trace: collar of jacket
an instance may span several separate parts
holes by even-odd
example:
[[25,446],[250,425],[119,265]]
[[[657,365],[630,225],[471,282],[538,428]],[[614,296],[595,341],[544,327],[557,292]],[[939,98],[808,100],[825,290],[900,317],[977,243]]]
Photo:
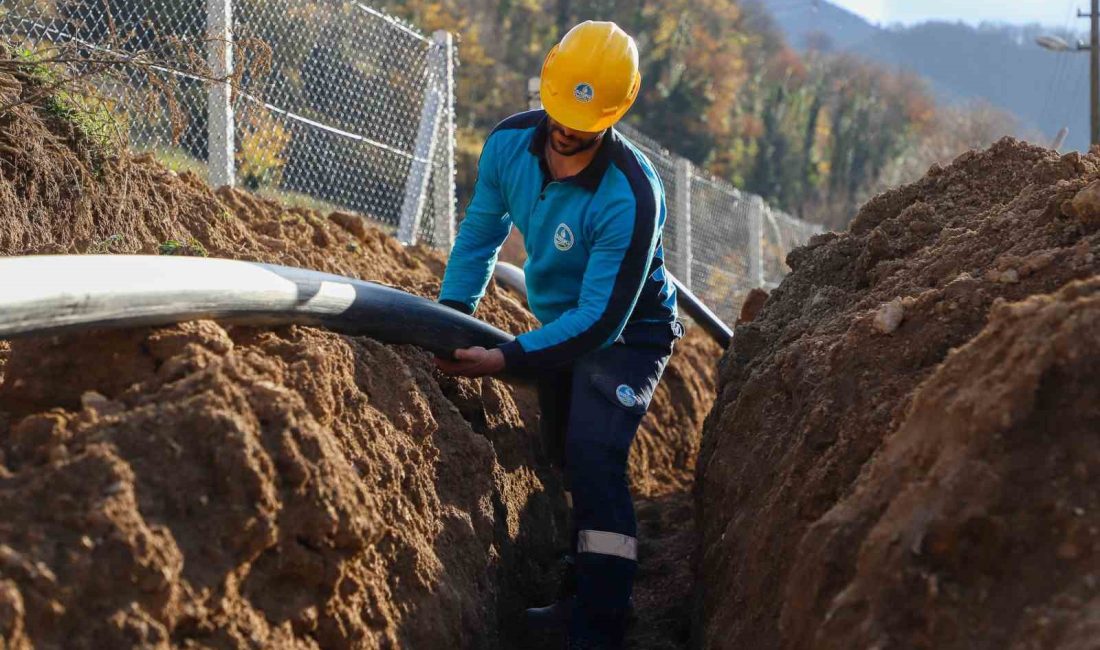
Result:
[[[594,158],[583,170],[572,176],[559,180],[559,182],[576,184],[590,192],[596,192],[611,161],[612,148],[618,145],[618,136],[613,128],[609,128],[604,135]],[[549,132],[548,119],[545,114],[534,130],[529,147],[529,152],[537,158],[541,169],[547,179],[552,178],[545,156],[545,148]]]

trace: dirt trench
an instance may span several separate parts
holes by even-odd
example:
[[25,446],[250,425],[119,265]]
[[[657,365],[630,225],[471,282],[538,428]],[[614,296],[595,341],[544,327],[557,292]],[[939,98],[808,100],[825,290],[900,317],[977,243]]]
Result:
[[820,235],[787,258],[793,271],[769,299],[756,320],[737,328],[734,346],[721,363],[717,402],[706,423],[695,488],[698,523],[694,633],[702,648],[1096,648],[1100,630],[1100,363],[1096,343],[1100,325],[1100,156],[1056,153],[1006,138],[986,151],[970,152],[914,184],[882,194],[863,207],[847,233]]
[[[174,326],[0,342],[0,647],[88,647],[514,648],[527,643],[515,627],[521,608],[549,600],[565,525],[559,477],[549,464],[538,434],[537,402],[530,388],[441,376],[425,351],[295,326],[260,330],[201,321]],[[445,260],[432,250],[402,246],[355,215],[295,209],[232,189],[213,191],[194,175],[170,172],[150,157],[106,150],[89,141],[73,124],[32,102],[0,116],[0,254],[158,253],[169,240],[193,254],[294,265],[393,285],[421,295],[435,296]],[[631,479],[640,495],[663,499],[688,484],[713,390],[715,347],[697,334],[681,342],[631,460]],[[527,310],[493,285],[478,316],[514,334],[536,325]],[[671,569],[661,564],[639,582],[639,593],[663,591]],[[4,92],[25,92],[34,80],[5,75]],[[686,630],[686,609],[671,612]]]

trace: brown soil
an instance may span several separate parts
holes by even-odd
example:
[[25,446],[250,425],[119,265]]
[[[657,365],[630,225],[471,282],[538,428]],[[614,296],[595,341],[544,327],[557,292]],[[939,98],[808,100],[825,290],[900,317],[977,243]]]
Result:
[[[515,624],[520,608],[545,601],[553,592],[551,571],[565,531],[558,476],[549,470],[537,433],[537,403],[530,388],[443,377],[423,351],[296,326],[264,330],[197,322],[168,327],[0,342],[0,647],[158,647],[196,645],[223,647],[517,647]],[[149,157],[107,152],[92,145],[70,124],[37,107],[24,104],[0,117],[0,255],[99,252],[152,254],[167,240],[188,242],[212,256],[290,264],[389,284],[434,297],[445,260],[433,250],[403,247],[355,216],[289,208],[230,188],[213,192],[194,175],[169,172]],[[713,384],[714,349],[697,337],[684,340],[670,366],[633,460],[633,480],[642,493],[657,495],[686,483]],[[520,333],[535,323],[520,303],[493,286],[478,315],[498,327]],[[638,587],[655,589],[680,568],[661,562]],[[0,85],[18,90],[25,78],[5,78]]]
[[690,559],[695,538],[694,511],[690,491],[669,492],[659,497],[639,499],[636,505],[639,528],[639,569],[636,578],[634,597],[637,616],[629,630],[628,648],[651,650],[679,650],[688,648],[691,634],[691,599],[693,582]]
[[702,648],[1096,648],[1100,621],[1100,466],[1096,435],[1100,428],[1100,359],[1095,342],[1100,331],[1100,280],[1062,287],[1100,274],[1100,205],[1090,199],[1100,176],[1100,157],[1057,154],[1007,139],[982,152],[971,152],[913,184],[881,195],[862,208],[848,233],[819,236],[787,259],[794,271],[772,295],[756,321],[738,327],[734,346],[721,365],[718,401],[706,424],[696,487],[699,527],[696,561],[695,635]]
[[634,598],[637,616],[628,636],[628,648],[650,650],[673,650],[687,648],[690,634],[692,578],[690,558],[694,541],[694,509],[690,493],[704,419],[713,404],[720,347],[698,327],[692,327],[678,344],[631,451],[629,470],[633,493],[639,497],[636,503],[639,531],[639,570],[636,578]]

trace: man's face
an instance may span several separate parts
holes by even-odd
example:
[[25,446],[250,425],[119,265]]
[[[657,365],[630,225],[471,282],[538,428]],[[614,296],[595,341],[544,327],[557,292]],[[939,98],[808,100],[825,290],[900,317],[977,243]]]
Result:
[[592,148],[598,144],[604,131],[596,132],[589,132],[574,130],[564,126],[549,117],[548,124],[550,145],[557,154],[565,156],[572,156]]

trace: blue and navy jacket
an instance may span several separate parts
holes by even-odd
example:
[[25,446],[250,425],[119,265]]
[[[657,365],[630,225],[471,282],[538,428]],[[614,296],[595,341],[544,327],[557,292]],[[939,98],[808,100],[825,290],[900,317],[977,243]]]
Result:
[[509,370],[532,371],[563,366],[588,353],[622,339],[628,343],[660,333],[668,342],[676,318],[675,289],[664,270],[662,231],[666,216],[663,185],[648,158],[613,128],[606,133],[592,162],[575,176],[553,182],[544,155],[548,126],[545,110],[517,114],[501,122],[488,137],[479,161],[478,179],[444,274],[440,301],[472,314],[486,290],[499,250],[513,226],[521,230],[528,258],[524,266],[530,309],[544,326],[501,346]]

